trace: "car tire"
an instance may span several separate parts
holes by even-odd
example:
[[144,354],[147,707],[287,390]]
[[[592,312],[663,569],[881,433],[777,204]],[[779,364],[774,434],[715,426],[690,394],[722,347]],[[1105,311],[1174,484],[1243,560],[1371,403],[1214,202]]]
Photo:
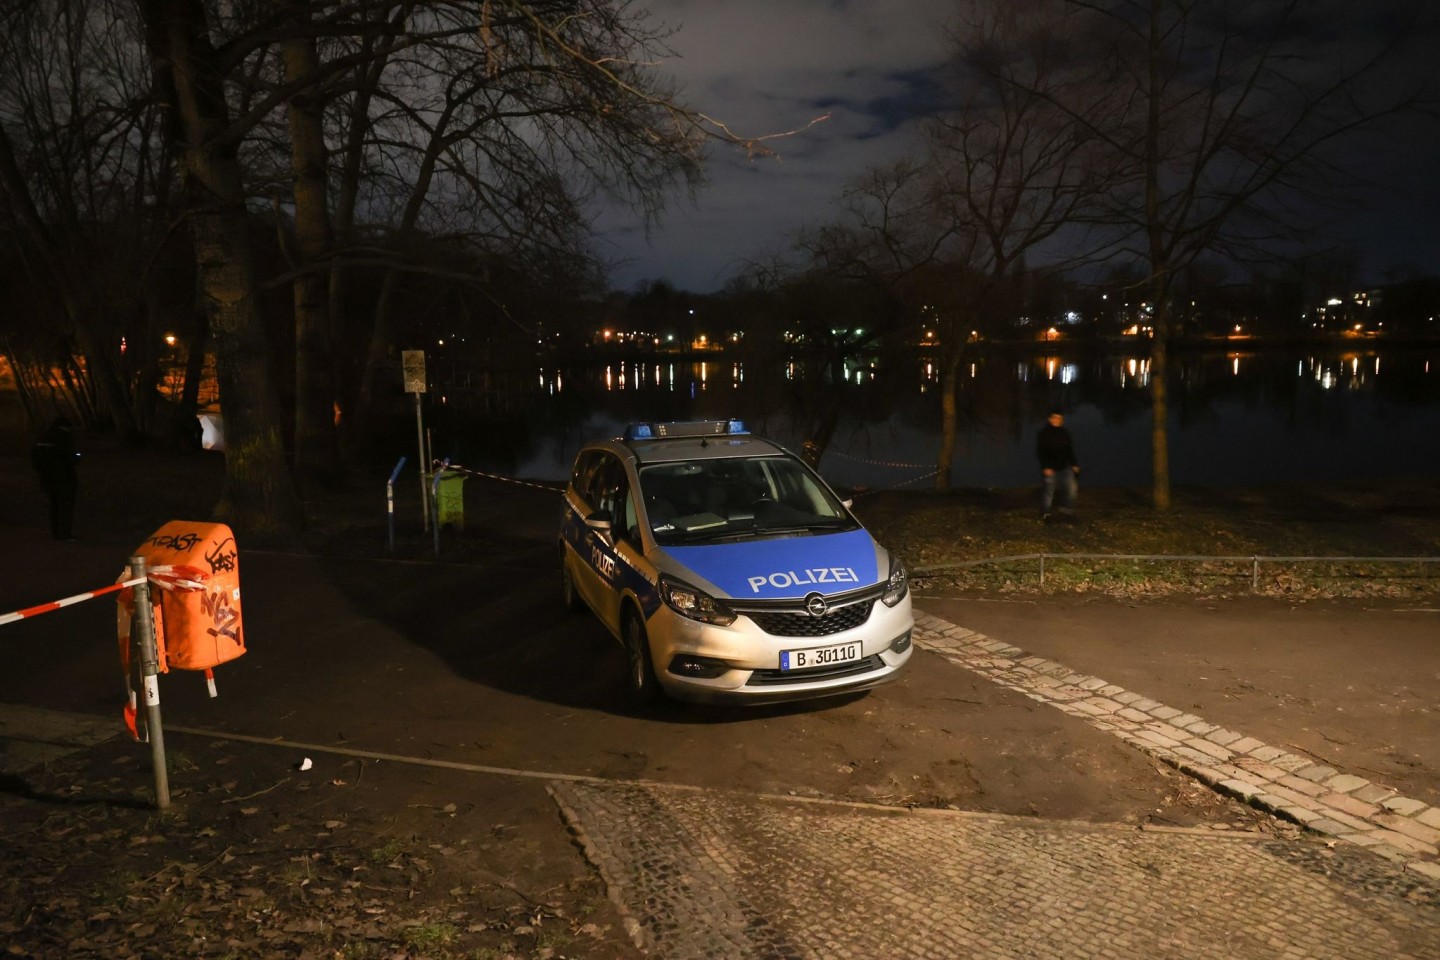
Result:
[[638,613],[632,612],[625,616],[622,629],[626,659],[626,688],[632,702],[638,705],[653,703],[659,696],[659,687],[654,670],[652,657],[645,628]]
[[561,586],[562,600],[565,610],[574,613],[578,613],[584,610],[584,602],[580,596],[576,587],[569,560],[562,549],[560,564],[561,568]]

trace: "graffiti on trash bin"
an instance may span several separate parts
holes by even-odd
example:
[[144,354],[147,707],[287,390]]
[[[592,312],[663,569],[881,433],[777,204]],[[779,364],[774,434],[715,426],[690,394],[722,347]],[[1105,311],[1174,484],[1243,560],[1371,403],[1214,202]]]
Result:
[[206,555],[205,559],[210,566],[212,575],[224,572],[233,572],[236,567],[237,552],[233,547],[227,552],[223,551],[226,545],[235,543],[233,538],[227,538],[215,546],[214,550]]
[[211,617],[213,626],[206,630],[213,637],[224,636],[237,643],[239,642],[238,632],[239,614],[230,601],[230,590],[207,591],[202,598],[203,609]]
[[201,540],[197,533],[192,532],[179,535],[154,535],[146,542],[155,546],[177,551],[189,552]]

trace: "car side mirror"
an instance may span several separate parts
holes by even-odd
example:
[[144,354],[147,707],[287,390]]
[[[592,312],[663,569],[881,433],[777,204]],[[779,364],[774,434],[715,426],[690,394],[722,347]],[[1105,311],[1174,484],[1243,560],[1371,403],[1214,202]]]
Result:
[[848,499],[848,498],[841,501],[843,506],[848,510],[854,509],[853,508],[854,499]]

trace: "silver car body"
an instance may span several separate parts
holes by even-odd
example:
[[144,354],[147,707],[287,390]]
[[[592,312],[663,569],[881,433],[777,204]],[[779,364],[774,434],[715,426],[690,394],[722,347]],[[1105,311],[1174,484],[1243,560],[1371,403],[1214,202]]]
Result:
[[579,453],[561,506],[560,555],[567,581],[613,635],[625,642],[628,617],[642,625],[655,680],[668,695],[689,701],[760,703],[825,696],[867,689],[894,679],[911,655],[912,609],[903,566],[875,541],[828,486],[798,458],[774,443],[746,434],[731,420],[643,426],[626,438],[589,443]]

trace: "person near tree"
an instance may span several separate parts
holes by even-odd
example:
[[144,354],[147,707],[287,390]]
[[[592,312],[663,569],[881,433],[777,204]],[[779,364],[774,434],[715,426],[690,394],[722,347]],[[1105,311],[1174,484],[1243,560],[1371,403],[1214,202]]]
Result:
[[1055,410],[1048,415],[1046,424],[1038,432],[1036,449],[1042,477],[1041,513],[1046,523],[1052,519],[1052,507],[1065,519],[1073,519],[1078,489],[1078,475],[1080,471],[1071,434],[1064,424],[1063,414]]
[[31,448],[31,459],[49,501],[49,518],[51,534],[56,541],[72,542],[76,540],[72,527],[78,488],[77,459],[71,422],[66,417],[57,417]]

